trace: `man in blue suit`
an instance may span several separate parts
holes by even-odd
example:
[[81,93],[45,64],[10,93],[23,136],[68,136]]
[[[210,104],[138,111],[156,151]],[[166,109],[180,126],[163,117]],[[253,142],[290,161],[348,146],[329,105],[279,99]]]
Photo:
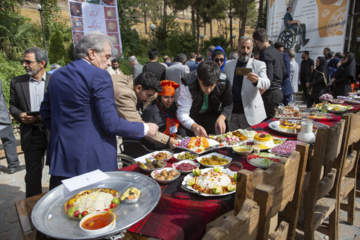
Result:
[[40,110],[42,119],[49,129],[51,134],[47,152],[47,163],[50,168],[50,190],[61,184],[61,180],[99,169],[103,171],[112,171],[117,169],[116,144],[116,135],[134,138],[141,138],[145,135],[152,136],[156,134],[158,129],[157,125],[150,123],[129,122],[118,116],[115,105],[113,85],[110,75],[106,70],[111,64],[110,60],[112,47],[111,38],[98,32],[94,32],[81,38],[75,47],[74,53],[76,60],[72,63],[65,66],[56,71],[52,76]]

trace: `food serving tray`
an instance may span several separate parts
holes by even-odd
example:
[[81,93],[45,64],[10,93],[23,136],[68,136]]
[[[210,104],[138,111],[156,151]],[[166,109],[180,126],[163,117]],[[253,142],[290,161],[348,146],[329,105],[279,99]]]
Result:
[[[188,180],[194,177],[195,176],[193,173],[189,173],[191,174],[186,175],[181,184],[182,184],[182,188],[187,191],[194,192],[192,193],[196,193],[199,195],[207,197],[216,197],[230,195],[235,193],[236,191],[229,192],[222,194],[210,194],[199,192],[187,184]],[[236,172],[234,172],[229,169],[219,168],[222,170],[220,171],[226,173],[229,175],[233,177],[235,176]],[[204,168],[206,169],[201,169],[201,173],[203,174],[206,172],[211,171],[214,169],[212,168]]]
[[196,152],[195,150],[187,148],[188,147],[183,147],[175,145],[173,146],[176,148],[188,151],[196,154],[199,155],[211,152],[217,149],[222,148],[224,147],[220,145],[220,143],[213,139],[209,139],[209,138],[207,139],[210,145],[210,146],[203,151],[201,152]]
[[[128,228],[146,216],[156,207],[161,195],[161,191],[160,187],[156,181],[142,174],[134,172],[127,172],[117,171],[115,172],[105,172],[110,178],[98,183],[90,185],[75,191],[70,192],[62,185],[61,185],[49,192],[40,199],[35,206],[32,212],[31,217],[32,222],[37,230],[50,237],[60,239],[97,239],[118,234],[123,230]],[[140,197],[137,203],[129,203],[123,202],[112,212],[117,216],[116,225],[114,229],[106,233],[89,236],[84,235],[79,226],[79,220],[68,218],[63,211],[63,206],[65,202],[75,194],[88,189],[97,188],[109,188],[117,190],[121,195],[130,187],[135,187],[141,191]]]
[[[297,133],[292,133],[286,132],[281,130],[279,126],[280,122],[281,121],[272,121],[274,122],[270,122],[268,126],[269,126],[269,128],[277,132],[278,133],[283,135],[296,137],[297,135]],[[318,128],[322,126],[324,126],[328,128],[328,127],[330,127],[325,124],[318,122],[314,122],[313,124]]]

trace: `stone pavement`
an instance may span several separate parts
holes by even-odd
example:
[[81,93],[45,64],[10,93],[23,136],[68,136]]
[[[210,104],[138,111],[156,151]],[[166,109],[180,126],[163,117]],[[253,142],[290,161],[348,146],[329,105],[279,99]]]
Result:
[[[25,184],[24,179],[25,173],[25,169],[22,170],[13,174],[8,174],[6,159],[1,159],[0,162],[0,234],[0,240],[21,240],[23,239],[21,230],[19,224],[17,214],[15,207],[15,202],[21,199],[25,198]],[[346,218],[345,212],[341,210],[340,219],[340,240],[353,240],[356,234],[360,234],[360,198],[357,198],[356,214],[355,223],[353,226],[349,225],[345,222]],[[43,172],[42,184],[44,193],[48,191],[49,181],[48,168],[49,167],[45,166]],[[24,155],[20,153],[19,159],[22,166],[24,166]],[[327,237],[319,233],[317,235],[317,239],[327,239]],[[358,179],[358,186],[360,186],[360,182]]]

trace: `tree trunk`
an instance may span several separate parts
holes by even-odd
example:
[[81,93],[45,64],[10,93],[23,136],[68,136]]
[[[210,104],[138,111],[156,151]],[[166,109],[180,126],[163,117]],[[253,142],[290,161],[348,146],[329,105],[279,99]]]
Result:
[[210,20],[210,41],[212,37],[213,36],[212,27],[212,20]]
[[[355,55],[357,47],[356,46],[358,33],[357,32],[359,27],[360,27],[358,22],[359,16],[359,14],[353,16],[353,24],[352,35],[352,39],[350,47],[350,51],[352,51]],[[355,14],[360,12],[360,5],[358,2],[356,5],[355,3],[355,8],[354,12]],[[357,0],[352,0],[355,1]]]
[[204,37],[206,34],[206,22],[204,22]]
[[243,7],[242,16],[241,25],[241,29],[239,37],[244,36],[245,32],[246,22],[247,14],[246,16],[247,12],[247,0],[243,0]]
[[233,45],[232,34],[233,36],[232,29],[233,31],[232,22],[232,0],[230,0],[229,3],[229,12],[230,28],[230,33],[231,45],[231,49],[233,49]]
[[197,0],[196,3],[196,31],[197,29],[196,34],[196,47],[195,52],[198,52],[199,46],[199,40],[200,24],[200,16],[199,1],[201,0]]
[[259,3],[258,18],[257,23],[258,23],[257,25],[259,26],[263,19],[263,0],[260,0]]
[[[145,34],[148,34],[147,27],[148,27],[147,24],[147,15],[146,11],[144,11],[144,20],[145,30]],[[145,2],[145,1],[143,1],[143,4],[144,10],[146,5]]]
[[167,0],[164,0],[164,4],[163,15],[163,31],[166,32],[166,24],[167,10]]
[[192,27],[191,25],[193,39],[195,39],[195,25],[196,27],[195,23],[196,25],[195,16],[195,9],[192,5],[191,10],[191,17]]

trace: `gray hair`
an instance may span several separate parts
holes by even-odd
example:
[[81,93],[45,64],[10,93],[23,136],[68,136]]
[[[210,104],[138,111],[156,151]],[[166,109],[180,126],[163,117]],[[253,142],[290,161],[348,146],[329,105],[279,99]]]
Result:
[[239,43],[243,40],[251,40],[253,44],[253,42],[254,42],[252,38],[248,36],[241,36],[239,39],[238,43]]
[[50,68],[53,69],[59,69],[61,66],[59,64],[55,63],[51,65]]
[[112,50],[113,49],[113,45],[111,37],[100,32],[96,31],[92,32],[87,35],[86,35],[79,40],[75,47],[74,52],[75,59],[80,59],[85,57],[88,56],[88,52],[91,48],[92,49],[99,53],[103,52],[107,42],[110,46]]
[[137,58],[135,56],[131,56],[130,58],[129,56],[129,61],[132,62],[136,63],[137,62],[138,62]]
[[36,61],[39,62],[43,61],[44,59],[45,63],[44,68],[46,68],[48,62],[47,57],[45,51],[38,47],[32,47],[27,49],[26,49],[23,54],[24,55],[28,54],[29,53],[33,53],[35,56]]
[[287,51],[288,56],[291,58],[295,58],[295,54],[296,54],[294,50],[291,50]]

